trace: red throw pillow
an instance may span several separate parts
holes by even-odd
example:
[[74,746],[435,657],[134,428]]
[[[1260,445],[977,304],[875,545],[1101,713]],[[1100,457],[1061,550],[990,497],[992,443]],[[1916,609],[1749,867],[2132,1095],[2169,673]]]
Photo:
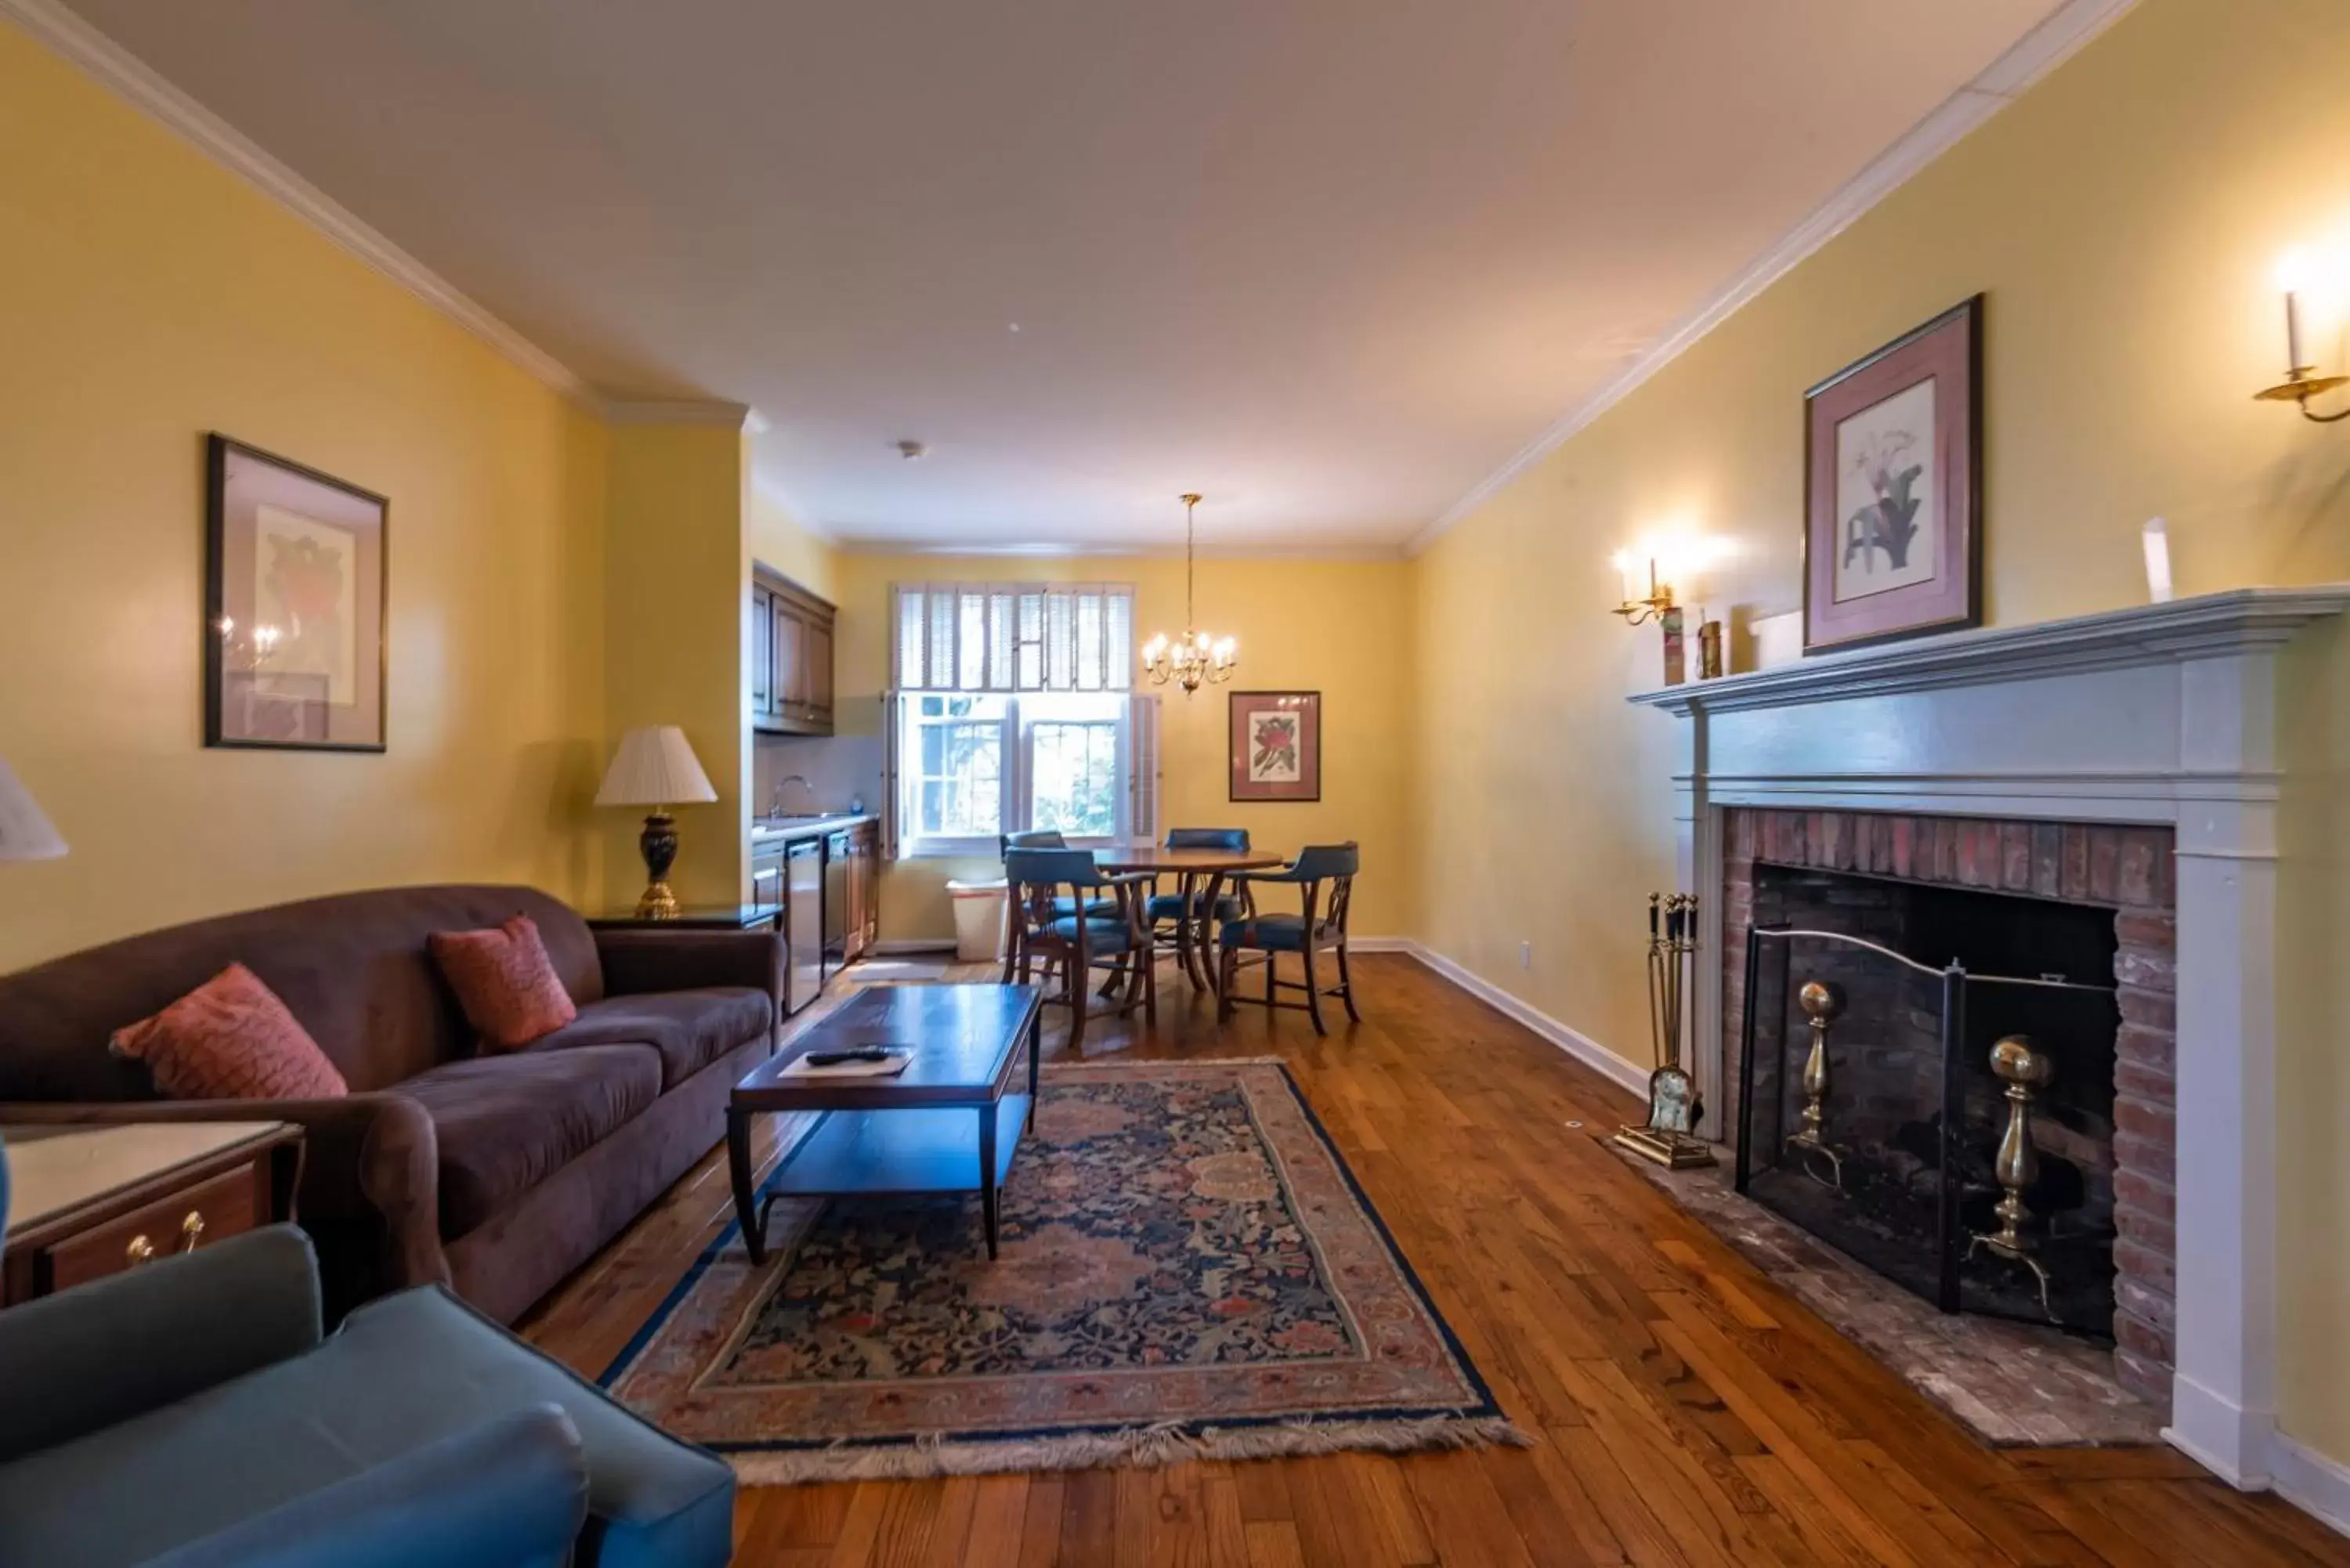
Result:
[[347,1082],[279,998],[243,963],[232,963],[226,970],[152,1016],[115,1032],[109,1043],[114,1054],[145,1061],[161,1093],[173,1099],[307,1099],[341,1097],[348,1093]]
[[519,913],[495,929],[434,933],[428,938],[432,951],[485,1049],[507,1052],[524,1046],[573,1022],[577,1012],[551,961],[534,920]]

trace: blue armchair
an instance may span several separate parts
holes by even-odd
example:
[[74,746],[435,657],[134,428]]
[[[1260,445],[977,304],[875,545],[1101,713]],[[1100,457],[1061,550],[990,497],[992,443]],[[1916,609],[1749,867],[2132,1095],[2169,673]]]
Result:
[[[353,1312],[332,1336],[322,1336],[317,1259],[299,1229],[278,1225],[0,1313],[0,1563],[163,1568],[373,1568],[430,1562],[438,1568],[643,1568],[725,1564],[731,1553],[733,1476],[723,1461],[660,1433],[436,1286],[410,1290]],[[5,1216],[5,1158],[0,1158],[0,1224]]]

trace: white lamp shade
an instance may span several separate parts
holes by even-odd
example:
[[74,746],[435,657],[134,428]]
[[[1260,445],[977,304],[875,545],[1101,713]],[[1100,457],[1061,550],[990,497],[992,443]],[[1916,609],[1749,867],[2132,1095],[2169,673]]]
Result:
[[53,858],[66,855],[68,846],[5,762],[0,760],[0,861],[25,861]]
[[594,803],[600,806],[659,806],[714,802],[719,798],[681,728],[671,725],[639,727],[625,732]]

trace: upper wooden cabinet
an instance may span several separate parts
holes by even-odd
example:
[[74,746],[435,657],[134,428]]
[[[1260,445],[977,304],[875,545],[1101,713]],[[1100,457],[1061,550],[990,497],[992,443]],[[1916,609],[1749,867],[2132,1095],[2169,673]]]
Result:
[[768,732],[829,735],[834,732],[833,651],[836,607],[762,566],[755,569],[751,593],[752,642],[751,700],[754,728]]

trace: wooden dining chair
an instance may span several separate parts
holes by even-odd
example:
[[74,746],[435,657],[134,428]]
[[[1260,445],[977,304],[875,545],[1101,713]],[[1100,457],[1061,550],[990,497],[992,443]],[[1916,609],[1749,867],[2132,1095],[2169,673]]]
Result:
[[1071,1051],[1080,1051],[1087,1012],[1089,974],[1095,969],[1114,970],[1126,976],[1126,1001],[1111,1013],[1124,1017],[1141,1005],[1148,1022],[1156,1022],[1155,969],[1148,960],[1151,940],[1142,914],[1150,879],[1144,872],[1113,876],[1104,873],[1087,850],[1062,848],[1011,848],[1004,854],[1012,931],[1010,977],[1030,984],[1040,963],[1049,989],[1056,971],[1062,979],[1060,994],[1047,993],[1046,1002],[1071,1008]]
[[[1014,849],[1065,849],[1068,847],[1064,835],[1056,830],[1021,830],[999,835],[999,857],[1005,859]],[[1015,948],[1014,944],[1006,942],[1003,983],[1011,983],[1014,976]],[[1056,914],[1063,916],[1074,916],[1078,907],[1076,898],[1056,899]]]
[[[1295,884],[1301,890],[1302,913],[1264,914],[1252,908],[1220,921],[1220,1020],[1231,1017],[1243,953],[1262,953],[1266,980],[1263,1006],[1306,1010],[1318,1034],[1326,1034],[1320,1002],[1326,995],[1341,998],[1350,1020],[1361,1022],[1354,998],[1347,942],[1351,885],[1360,862],[1357,843],[1305,847],[1292,864],[1281,870],[1235,873],[1232,880],[1244,897],[1257,885]],[[1323,950],[1335,951],[1340,984],[1326,990],[1319,983],[1315,955]],[[1298,954],[1304,969],[1304,983],[1280,980],[1276,959],[1283,952]],[[1281,989],[1304,990],[1304,1003],[1277,1000]]]
[[[1193,875],[1180,875],[1177,892],[1159,892],[1155,877],[1145,911],[1156,952],[1173,952],[1188,976],[1202,991],[1210,989],[1208,969],[1212,961],[1213,940],[1206,922],[1239,917],[1252,907],[1243,896],[1219,894],[1212,911],[1201,908],[1206,896],[1204,880]],[[1202,849],[1246,854],[1250,847],[1249,831],[1240,828],[1170,828],[1163,844],[1169,850]]]

